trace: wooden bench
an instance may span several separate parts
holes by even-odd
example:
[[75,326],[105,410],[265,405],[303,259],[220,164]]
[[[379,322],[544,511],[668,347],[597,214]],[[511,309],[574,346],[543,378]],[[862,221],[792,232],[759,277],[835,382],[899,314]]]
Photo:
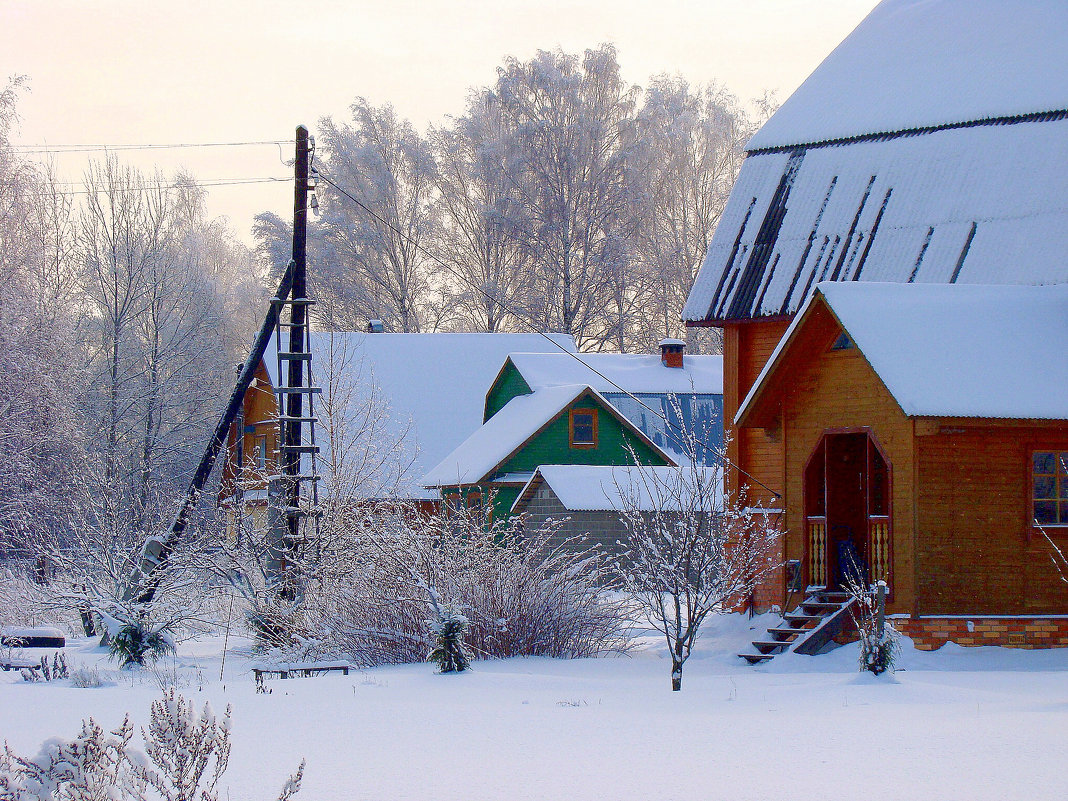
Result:
[[255,664],[251,666],[257,684],[261,684],[266,676],[276,675],[283,679],[300,676],[305,677],[315,676],[334,671],[339,671],[347,676],[352,666],[346,662],[336,662],[282,663],[276,664]]
[[0,661],[0,670],[6,671],[27,669],[33,671],[40,671],[42,666],[40,662],[34,662],[26,660],[14,659],[5,659]]

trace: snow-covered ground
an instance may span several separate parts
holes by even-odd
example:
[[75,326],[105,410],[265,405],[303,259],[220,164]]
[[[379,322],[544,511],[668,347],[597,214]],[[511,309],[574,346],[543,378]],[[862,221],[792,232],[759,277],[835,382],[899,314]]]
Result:
[[732,799],[1058,799],[1068,795],[1068,649],[1035,651],[947,646],[935,653],[915,652],[906,641],[897,674],[879,679],[857,673],[855,645],[820,657],[784,656],[763,667],[747,667],[733,655],[772,621],[732,616],[714,621],[686,669],[683,692],[670,693],[666,655],[655,641],[627,657],[566,661],[536,658],[477,663],[471,674],[440,676],[428,665],[409,665],[269,682],[273,693],[257,695],[248,666],[253,659],[246,642],[230,642],[224,681],[219,681],[221,638],[188,643],[157,672],[123,673],[113,670],[93,641],[75,641],[66,651],[74,663],[102,665],[110,684],[96,689],[73,689],[68,682],[27,684],[12,673],[0,673],[0,735],[17,753],[34,754],[45,737],[75,735],[80,718],[92,716],[104,726],[115,726],[127,710],[142,725],[162,680],[177,675],[183,693],[197,704],[233,705],[234,747],[224,784],[232,801],[274,798],[287,776],[306,758],[304,801],[419,799],[475,801],[479,799]]

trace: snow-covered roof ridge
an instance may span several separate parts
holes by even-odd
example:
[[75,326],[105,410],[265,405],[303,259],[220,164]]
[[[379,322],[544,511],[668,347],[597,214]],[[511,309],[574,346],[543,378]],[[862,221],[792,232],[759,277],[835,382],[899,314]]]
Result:
[[533,391],[545,387],[583,383],[603,393],[623,392],[636,393],[723,394],[723,356],[711,355],[685,355],[682,368],[666,367],[658,354],[579,353],[574,356],[561,353],[515,353],[508,355],[511,361]]
[[542,389],[536,392],[511,399],[500,411],[472,433],[422,477],[421,484],[425,487],[459,486],[478,483],[544,425],[589,389],[586,385],[566,385]]
[[1041,286],[822,282],[792,323],[739,408],[735,422],[744,418],[814,303],[822,297],[907,417],[959,417],[1016,419],[1068,419],[1068,362],[1063,347],[1068,338],[1068,284]]
[[682,505],[689,507],[696,501],[702,501],[707,505],[714,505],[722,499],[721,471],[717,468],[703,467],[540,465],[512,506],[512,513],[541,481],[547,484],[568,511],[621,511],[625,509],[636,509],[642,511],[679,511]]
[[975,121],[1015,117],[1068,109],[1068,4],[1060,0],[884,0],[825,59],[746,145],[749,151],[825,142],[886,133],[926,129]]
[[[316,381],[322,385],[332,351],[336,368],[357,385],[354,402],[360,402],[372,383],[390,418],[391,428],[404,433],[404,447],[413,453],[405,458],[414,458],[406,483],[397,490],[406,497],[436,497],[419,485],[419,479],[429,466],[436,464],[483,423],[485,393],[507,357],[512,351],[575,350],[573,337],[563,334],[548,334],[550,341],[538,334],[486,333],[402,333],[312,332],[313,372]],[[273,341],[263,359],[272,381],[277,385],[277,365]]]

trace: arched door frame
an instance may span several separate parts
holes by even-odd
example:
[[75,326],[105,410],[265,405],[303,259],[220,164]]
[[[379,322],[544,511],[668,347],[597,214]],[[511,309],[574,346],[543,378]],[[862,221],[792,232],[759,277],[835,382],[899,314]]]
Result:
[[[828,513],[827,467],[828,438],[838,435],[866,434],[865,459],[864,504],[866,560],[869,564],[871,581],[883,580],[892,588],[893,558],[892,541],[893,525],[892,503],[893,495],[893,464],[870,426],[825,429],[807,457],[802,477],[802,541],[804,552],[804,563],[809,586],[826,586],[831,579],[831,559],[828,555],[829,536]],[[885,485],[884,514],[872,514],[873,491],[872,472],[872,451],[877,453],[886,471]],[[821,497],[813,499],[810,487],[810,474],[818,457],[823,459]]]

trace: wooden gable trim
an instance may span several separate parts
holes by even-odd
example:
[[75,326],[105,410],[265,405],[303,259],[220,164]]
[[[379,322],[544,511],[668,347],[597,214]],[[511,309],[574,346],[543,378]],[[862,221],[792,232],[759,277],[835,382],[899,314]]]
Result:
[[[797,340],[806,333],[813,317],[821,313],[827,313],[841,331],[847,333],[854,344],[852,348],[831,353],[834,359],[861,357],[874,378],[892,400],[903,416],[907,417],[897,398],[884,381],[818,288],[809,301],[784,335],[770,363],[751,392],[751,398],[739,411],[734,422],[737,427],[768,427],[763,423],[769,423],[769,416],[774,415],[768,408],[782,393],[778,374],[784,363],[793,358]],[[825,353],[822,349],[818,353],[806,354],[811,358]]]

